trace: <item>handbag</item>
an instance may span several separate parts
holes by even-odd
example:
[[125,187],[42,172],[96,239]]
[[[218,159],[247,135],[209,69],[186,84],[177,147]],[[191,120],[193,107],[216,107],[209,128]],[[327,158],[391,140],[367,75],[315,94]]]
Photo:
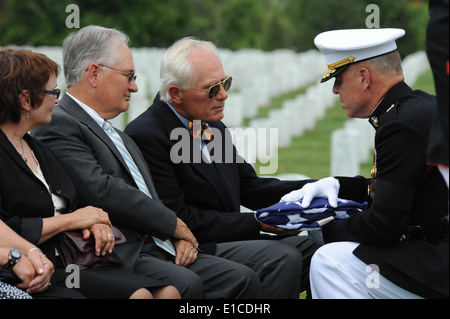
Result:
[[[94,269],[106,266],[111,266],[120,268],[124,267],[124,263],[114,249],[113,249],[112,253],[108,253],[103,256],[102,255],[98,256],[95,253],[95,239],[92,235],[86,240],[83,238],[82,231],[76,230],[78,231],[68,231],[64,232],[60,235],[60,239],[56,246],[58,252],[64,266],[66,267],[71,264],[74,264],[78,266],[80,270]],[[115,238],[115,243],[120,244],[126,242],[126,238],[116,227],[112,226],[112,231]]]

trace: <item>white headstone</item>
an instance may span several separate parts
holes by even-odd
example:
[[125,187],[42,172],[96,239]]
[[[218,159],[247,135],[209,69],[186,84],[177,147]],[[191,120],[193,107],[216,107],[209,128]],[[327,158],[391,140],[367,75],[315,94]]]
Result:
[[357,130],[348,128],[338,129],[333,131],[331,136],[330,169],[330,176],[355,176],[359,174],[360,170],[360,164],[358,148],[358,138],[359,134]]

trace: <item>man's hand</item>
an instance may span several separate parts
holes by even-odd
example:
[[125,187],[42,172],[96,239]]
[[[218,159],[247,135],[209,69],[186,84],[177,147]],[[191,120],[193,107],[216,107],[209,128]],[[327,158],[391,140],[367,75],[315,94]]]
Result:
[[288,202],[294,202],[302,200],[301,202],[302,208],[308,208],[312,200],[317,197],[327,198],[331,206],[335,208],[337,207],[337,202],[340,185],[338,180],[332,177],[328,177],[319,180],[315,182],[304,185],[301,189],[293,191],[285,195],[281,199],[281,201]]
[[197,251],[191,243],[185,240],[177,240],[179,241],[174,241],[174,244],[176,248],[176,255],[175,262],[177,265],[185,267],[193,263],[197,258]]
[[175,231],[173,235],[175,238],[184,240],[190,243],[191,243],[194,248],[198,248],[198,243],[196,239],[190,230],[184,222],[179,218],[177,218],[177,226]]

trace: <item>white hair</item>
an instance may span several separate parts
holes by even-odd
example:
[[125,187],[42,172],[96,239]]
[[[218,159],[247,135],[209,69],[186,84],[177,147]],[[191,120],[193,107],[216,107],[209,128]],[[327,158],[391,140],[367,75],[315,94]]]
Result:
[[193,83],[197,80],[191,66],[189,59],[190,54],[196,49],[200,49],[214,54],[219,56],[219,52],[216,46],[210,42],[196,39],[192,37],[185,37],[174,43],[166,52],[161,62],[160,71],[160,90],[161,100],[167,103],[171,103],[171,98],[169,92],[169,87],[172,85],[177,85],[181,89],[188,90],[192,83]]

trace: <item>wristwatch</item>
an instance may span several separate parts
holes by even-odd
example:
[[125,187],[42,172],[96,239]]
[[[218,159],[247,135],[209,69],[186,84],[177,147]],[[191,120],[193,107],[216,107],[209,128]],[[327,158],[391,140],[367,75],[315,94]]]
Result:
[[4,269],[8,270],[12,270],[12,269],[19,261],[21,257],[21,252],[18,250],[14,248],[12,248],[9,252],[8,261],[6,265],[5,264]]

